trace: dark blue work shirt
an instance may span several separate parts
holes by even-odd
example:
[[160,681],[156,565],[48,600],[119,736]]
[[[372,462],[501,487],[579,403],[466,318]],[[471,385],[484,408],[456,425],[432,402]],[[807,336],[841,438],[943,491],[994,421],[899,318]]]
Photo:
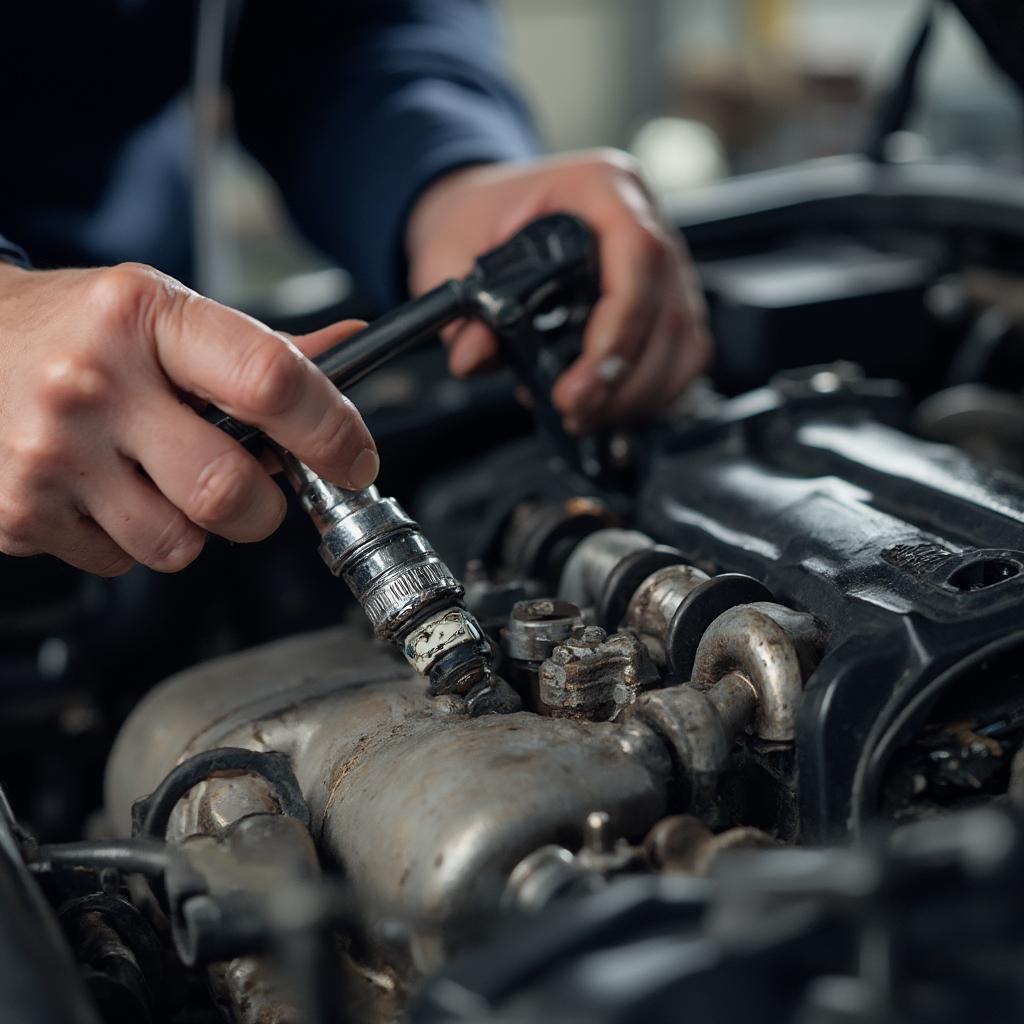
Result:
[[[378,305],[395,301],[402,291],[402,236],[409,209],[429,182],[461,165],[517,158],[537,151],[530,115],[505,76],[493,13],[484,0],[246,0],[224,64],[240,141],[277,181],[296,223],[311,240],[349,269]],[[0,252],[16,256],[20,248],[36,266],[102,265],[129,259],[149,263],[187,282],[191,263],[190,109],[186,98],[192,69],[196,5],[185,0],[7,0],[0,15],[0,64],[5,85],[0,110],[0,233]]]

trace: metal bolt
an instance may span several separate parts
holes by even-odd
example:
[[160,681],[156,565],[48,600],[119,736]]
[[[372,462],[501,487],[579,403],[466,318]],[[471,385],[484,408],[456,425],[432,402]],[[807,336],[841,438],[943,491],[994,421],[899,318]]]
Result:
[[566,646],[559,646],[554,649],[551,656],[551,660],[560,665],[567,665],[573,661],[574,657],[571,651]]
[[541,617],[549,617],[555,614],[555,604],[550,600],[544,599],[527,603],[527,609],[530,615]]
[[502,647],[506,655],[514,661],[539,663],[549,657],[556,646],[569,638],[575,628],[581,625],[581,613],[578,607],[568,602],[547,598],[539,598],[516,602],[510,614],[507,627],[501,631]]
[[584,847],[594,853],[599,854],[612,852],[613,842],[610,826],[610,818],[607,812],[601,811],[593,811],[588,814],[585,825],[583,841]]

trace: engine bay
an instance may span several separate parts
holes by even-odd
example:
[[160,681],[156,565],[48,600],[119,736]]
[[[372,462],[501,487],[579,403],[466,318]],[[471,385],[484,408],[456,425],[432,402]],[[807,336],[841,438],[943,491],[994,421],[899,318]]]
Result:
[[[431,349],[375,372],[354,392],[385,452],[382,491],[396,493],[459,581],[462,605],[480,626],[494,673],[469,687],[426,686],[413,658],[381,643],[313,555],[308,521],[296,521],[256,554],[223,547],[174,583],[129,577],[106,585],[38,566],[2,611],[8,671],[26,683],[4,723],[6,804],[0,822],[0,884],[7,890],[0,989],[16,1020],[234,1022],[624,1020],[733,1020],[746,1013],[802,1022],[972,1019],[1019,1010],[1024,778],[1024,480],[1021,470],[1024,316],[1020,304],[1024,202],[1017,179],[977,168],[877,165],[851,158],[729,182],[670,208],[700,266],[721,351],[709,382],[649,429],[608,438],[608,470],[599,480],[566,470],[501,379],[454,385]],[[423,642],[445,644],[465,620],[440,617]]]

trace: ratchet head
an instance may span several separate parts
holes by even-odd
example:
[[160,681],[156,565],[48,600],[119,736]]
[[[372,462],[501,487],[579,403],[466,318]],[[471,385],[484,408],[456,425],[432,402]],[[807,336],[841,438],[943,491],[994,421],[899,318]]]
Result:
[[581,354],[583,329],[599,293],[598,247],[595,237],[584,221],[570,214],[556,213],[532,222],[503,245],[478,258],[473,272],[460,282],[468,314],[485,322],[496,336],[502,356],[531,395],[535,417],[543,435],[568,466],[591,478],[600,478],[608,474],[607,440],[600,437],[572,438],[565,432],[561,416],[552,405],[551,394],[558,377]]
[[[571,214],[555,213],[533,221],[504,244],[478,258],[471,273],[462,279],[453,279],[381,317],[359,333],[317,357],[316,364],[338,388],[347,387],[455,319],[466,317],[482,320],[495,333],[503,357],[532,396],[538,426],[559,455],[571,467],[594,479],[607,474],[606,442],[600,438],[570,439],[551,401],[551,392],[559,376],[580,353],[583,328],[600,291],[596,238],[584,222]],[[265,441],[259,430],[242,423],[212,405],[202,413],[206,419],[242,443],[256,450]]]
[[473,270],[462,282],[468,313],[482,320],[497,333],[519,332],[530,327],[535,318],[557,309],[579,327],[586,320],[598,292],[598,265],[596,240],[587,225],[578,217],[564,213],[556,213],[533,221],[501,246],[479,257]]

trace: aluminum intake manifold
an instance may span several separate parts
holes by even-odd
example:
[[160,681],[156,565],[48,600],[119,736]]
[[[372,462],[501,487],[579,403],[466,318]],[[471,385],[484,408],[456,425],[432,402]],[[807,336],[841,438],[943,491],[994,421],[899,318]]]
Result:
[[[119,834],[129,834],[132,801],[152,791],[174,765],[199,751],[227,746],[279,751],[289,756],[310,812],[312,835],[322,859],[340,869],[352,886],[364,914],[412,921],[410,952],[421,970],[433,966],[459,942],[461,922],[495,911],[512,869],[522,858],[544,844],[577,845],[589,812],[605,811],[616,834],[637,839],[668,810],[674,773],[667,743],[644,721],[585,722],[521,712],[473,717],[460,697],[426,697],[421,680],[389,651],[344,629],[333,629],[211,662],[166,680],[136,708],[118,737],[106,773],[106,806],[111,823]],[[168,830],[170,838],[228,823],[233,815],[229,786],[213,780],[200,784],[180,804]]]

